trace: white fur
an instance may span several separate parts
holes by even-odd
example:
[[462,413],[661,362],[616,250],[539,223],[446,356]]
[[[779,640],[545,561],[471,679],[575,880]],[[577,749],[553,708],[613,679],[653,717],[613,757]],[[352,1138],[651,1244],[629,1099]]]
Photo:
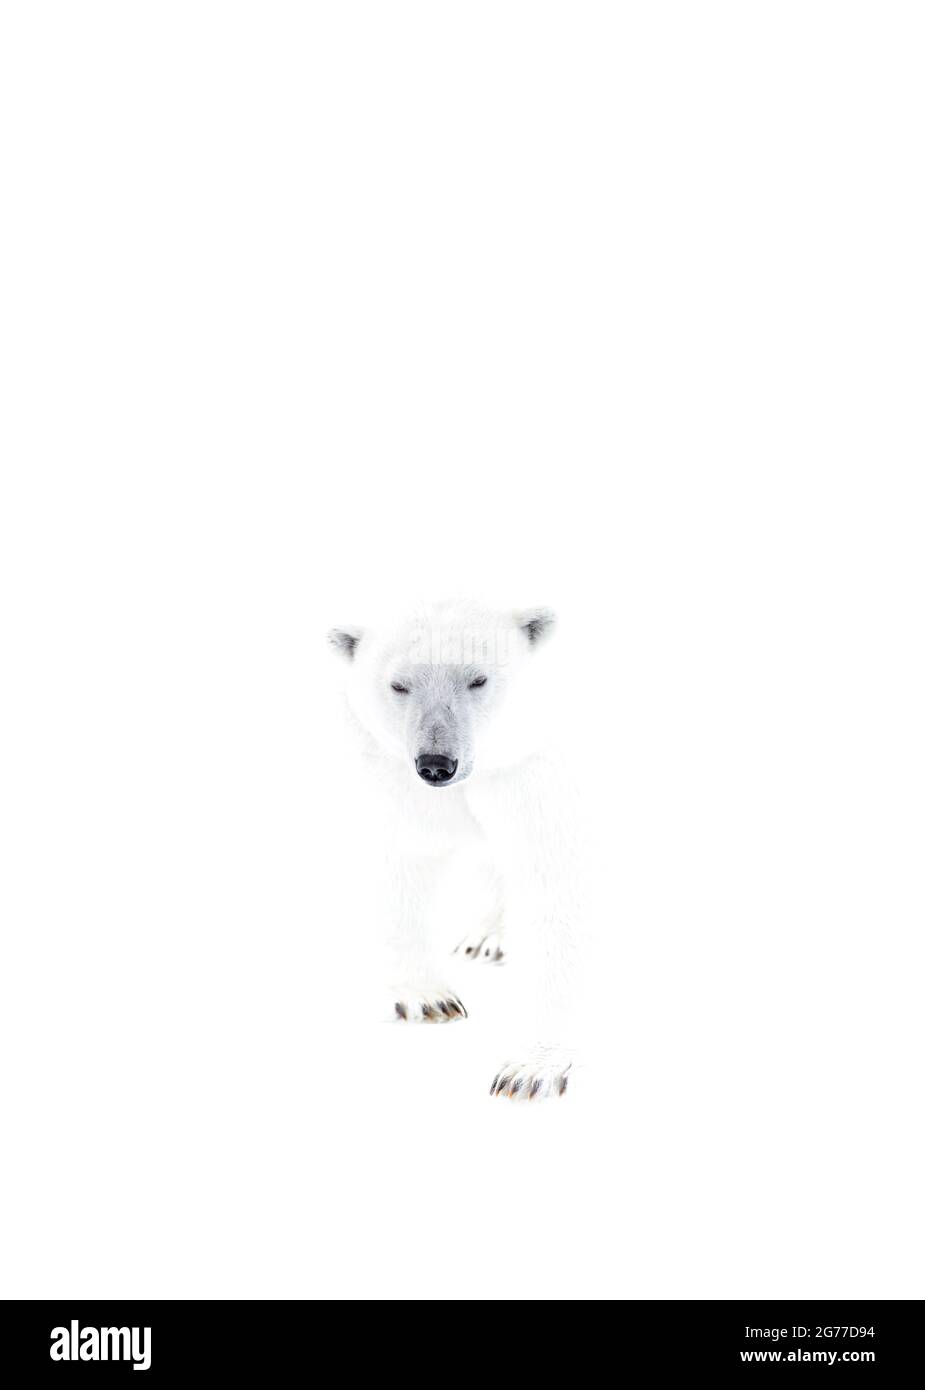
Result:
[[[382,811],[383,840],[389,861],[391,888],[385,927],[392,959],[389,997],[392,1015],[404,1022],[460,1022],[466,1015],[454,1005],[467,956],[493,962],[516,958],[523,998],[511,1004],[512,1041],[522,1039],[490,1081],[492,1094],[527,1100],[563,1095],[572,1058],[570,1014],[578,907],[577,843],[569,810],[573,793],[555,761],[541,750],[543,723],[530,715],[543,677],[541,648],[553,622],[547,611],[499,612],[469,602],[425,606],[401,621],[371,630],[337,630],[330,638],[346,660],[348,707]],[[456,970],[452,987],[445,978],[446,964],[433,939],[432,902],[451,855],[466,845],[489,851],[494,867],[485,917],[458,946],[448,968]],[[420,747],[438,747],[458,761],[457,781],[442,787],[429,786],[417,773],[414,760]],[[485,684],[475,689],[470,682],[485,676]]]

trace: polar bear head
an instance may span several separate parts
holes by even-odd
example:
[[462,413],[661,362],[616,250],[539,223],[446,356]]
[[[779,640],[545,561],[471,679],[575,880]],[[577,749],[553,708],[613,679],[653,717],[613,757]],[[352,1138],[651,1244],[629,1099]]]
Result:
[[[422,607],[396,624],[367,628],[336,628],[327,635],[334,648],[348,663],[347,696],[352,712],[385,752],[401,760],[429,787],[445,788],[461,784],[480,765],[497,766],[512,756],[523,721],[511,717],[520,672],[552,630],[555,616],[546,608],[499,612],[475,603],[455,601]],[[508,733],[498,738],[502,714],[506,717]]]

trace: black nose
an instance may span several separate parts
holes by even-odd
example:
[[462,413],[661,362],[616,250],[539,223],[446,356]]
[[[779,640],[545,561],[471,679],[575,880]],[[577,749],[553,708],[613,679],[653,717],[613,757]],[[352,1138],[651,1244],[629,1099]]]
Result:
[[456,772],[458,761],[439,754],[425,754],[416,759],[416,769],[420,777],[429,783],[438,785],[450,781]]

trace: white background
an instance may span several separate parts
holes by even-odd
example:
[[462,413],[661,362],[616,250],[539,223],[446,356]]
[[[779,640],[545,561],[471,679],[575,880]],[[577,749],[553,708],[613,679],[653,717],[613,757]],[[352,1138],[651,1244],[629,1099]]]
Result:
[[[923,40],[920,6],[885,3],[664,4],[5,4],[0,37],[3,418],[0,528],[2,901],[0,1293],[6,1296],[505,1298],[922,1297],[922,720]],[[327,628],[391,594],[474,593],[558,607],[574,757],[606,855],[598,1048],[562,1103],[526,1107],[488,1098],[505,971],[466,983],[470,1023],[416,1031],[374,1023],[356,1004],[357,957],[373,917],[358,819],[364,791],[343,757]]]

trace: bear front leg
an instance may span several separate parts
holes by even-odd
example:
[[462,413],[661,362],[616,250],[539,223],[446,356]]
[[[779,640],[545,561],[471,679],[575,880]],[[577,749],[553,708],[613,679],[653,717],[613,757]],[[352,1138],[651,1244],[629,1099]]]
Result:
[[503,935],[504,919],[504,889],[501,875],[495,871],[488,874],[487,879],[490,906],[480,925],[466,935],[455,948],[453,954],[466,961],[496,964],[504,964],[506,960]]
[[572,1044],[574,1033],[574,943],[572,927],[567,918],[552,917],[539,913],[515,935],[512,972],[519,971],[510,1014],[517,1019],[520,1042],[512,1047],[507,1057],[496,1069],[489,1091],[492,1096],[524,1100],[559,1098],[566,1094],[574,1059]]
[[499,858],[506,889],[505,952],[510,948],[509,1011],[512,1032],[510,1050],[486,1082],[490,1095],[529,1100],[564,1096],[572,1070],[578,997],[578,949],[584,917],[581,860],[572,798],[553,768],[541,760],[534,760],[515,773],[488,783],[479,796],[478,817]]
[[402,1022],[446,1023],[467,1017],[467,1011],[458,994],[447,982],[439,968],[431,937],[430,921],[436,884],[446,867],[446,856],[421,857],[409,856],[395,860],[393,918],[389,942],[391,960],[389,998],[393,1018]]

